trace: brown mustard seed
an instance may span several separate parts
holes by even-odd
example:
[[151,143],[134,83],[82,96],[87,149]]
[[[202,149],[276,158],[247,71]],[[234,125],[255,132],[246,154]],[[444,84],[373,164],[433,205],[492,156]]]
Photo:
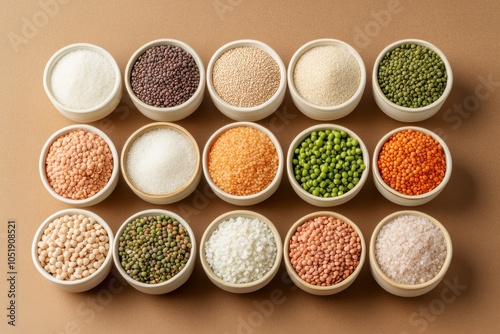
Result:
[[191,54],[179,47],[172,45],[162,45],[148,48],[136,61],[133,66],[131,73],[130,81],[133,92],[141,101],[151,106],[162,108],[174,107],[183,103],[193,96],[199,86],[200,78],[199,68]]
[[242,126],[229,129],[221,134],[214,142],[211,147],[208,156],[208,169],[210,177],[219,188],[232,195],[243,196],[255,194],[265,189],[274,180],[278,167],[278,156],[276,148],[270,138],[263,132],[257,129],[246,126]]
[[215,91],[224,101],[234,106],[241,107],[252,107],[260,105],[269,100],[277,92],[280,82],[281,77],[278,63],[267,52],[255,47],[237,47],[226,52],[221,55],[214,65],[212,79]]

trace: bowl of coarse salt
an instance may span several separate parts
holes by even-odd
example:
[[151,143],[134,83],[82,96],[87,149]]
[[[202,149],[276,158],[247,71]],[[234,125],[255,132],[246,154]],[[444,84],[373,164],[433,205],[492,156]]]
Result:
[[127,140],[121,152],[121,170],[126,183],[137,196],[146,201],[155,204],[167,204],[179,201],[191,194],[197,186],[201,178],[200,152],[196,140],[186,129],[176,124],[165,122],[158,122],[146,125],[135,131]]
[[317,39],[304,44],[295,52],[290,61],[287,72],[288,84],[293,103],[304,114],[313,119],[323,121],[334,120],[346,116],[354,110],[361,100],[366,84],[366,71],[364,63],[358,52],[350,45],[342,41],[334,39]]
[[121,73],[117,63],[109,52],[98,46],[86,43],[75,43],[62,48],[55,53],[46,64],[43,75],[43,84],[46,94],[58,111],[66,117],[74,121],[84,123],[94,122],[107,116],[118,106],[122,96],[122,86]]
[[74,207],[83,207],[95,205],[107,198],[114,191],[119,179],[119,155],[112,141],[104,132],[93,126],[85,124],[75,124],[63,128],[53,133],[45,143],[42,149],[39,160],[39,172],[42,183],[49,193],[58,200]]
[[222,46],[214,53],[207,67],[207,88],[213,102],[217,109],[226,116],[237,121],[257,121],[270,115],[279,108],[285,96],[287,83],[285,65],[276,51],[268,45],[260,41],[247,39],[233,41]]
[[441,282],[450,266],[452,255],[452,244],[451,239],[445,227],[436,219],[422,212],[409,210],[394,212],[382,219],[373,232],[370,242],[370,269],[375,280],[383,289],[392,294],[403,297],[413,297],[422,295],[432,290]]
[[32,260],[39,273],[49,282],[62,290],[69,292],[83,292],[94,288],[106,278],[113,265],[113,257],[111,249],[114,239],[113,232],[107,223],[99,216],[91,211],[80,209],[65,209],[51,215],[38,228],[34,236],[32,244]]
[[236,210],[225,213],[214,219],[206,229],[202,237],[200,245],[200,257],[203,269],[211,282],[223,290],[233,293],[247,293],[256,291],[267,285],[276,275],[280,266],[282,255],[281,238],[273,223],[266,217],[256,212],[245,210]]

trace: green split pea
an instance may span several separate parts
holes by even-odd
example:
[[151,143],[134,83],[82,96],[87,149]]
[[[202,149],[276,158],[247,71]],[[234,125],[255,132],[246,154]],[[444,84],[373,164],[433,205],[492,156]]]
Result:
[[354,188],[359,181],[362,174],[366,167],[363,158],[362,150],[359,144],[358,140],[349,136],[345,131],[327,130],[314,131],[295,148],[293,160],[292,161],[295,178],[304,190],[315,196],[326,198],[340,196]]
[[159,216],[147,216],[139,218],[129,222],[119,240],[119,255],[120,263],[130,277],[139,282],[150,284],[156,284],[169,280],[182,270],[190,257],[191,250],[192,246],[190,237],[185,227],[172,217],[161,215]]

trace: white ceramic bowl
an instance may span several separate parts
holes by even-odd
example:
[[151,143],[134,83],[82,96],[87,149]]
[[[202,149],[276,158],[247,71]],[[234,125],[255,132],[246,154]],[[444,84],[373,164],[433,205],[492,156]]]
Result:
[[[383,136],[377,144],[374,151],[372,159],[373,178],[377,190],[388,200],[396,204],[404,206],[416,206],[424,204],[435,198],[445,187],[451,177],[452,169],[452,160],[450,150],[446,144],[438,135],[427,129],[421,127],[411,126],[405,126],[393,130]],[[431,135],[443,148],[446,161],[446,170],[444,178],[438,186],[429,192],[419,195],[408,195],[400,193],[385,183],[381,176],[377,163],[380,152],[383,146],[393,134],[403,131],[410,129]]]
[[[213,284],[226,291],[233,293],[248,293],[256,291],[267,285],[275,276],[279,269],[282,257],[282,241],[278,231],[272,222],[264,216],[256,212],[244,210],[236,210],[225,213],[214,219],[205,231],[202,237],[200,245],[200,258],[203,269],[210,280]],[[213,271],[206,259],[206,243],[221,222],[238,217],[242,217],[256,219],[267,224],[272,232],[275,240],[277,253],[275,261],[271,269],[261,278],[253,282],[240,284],[227,282],[217,276]]]
[[[300,47],[294,54],[291,59],[288,68],[288,83],[293,103],[305,115],[315,120],[326,121],[334,120],[346,116],[354,110],[359,103],[363,94],[366,84],[366,69],[363,60],[357,51],[350,45],[342,41],[334,39],[317,39],[309,42]],[[351,53],[358,62],[361,76],[359,85],[353,96],[346,101],[336,106],[323,106],[317,105],[308,101],[299,94],[295,86],[294,77],[295,66],[302,55],[306,52],[318,46],[339,46]]]
[[[155,295],[164,294],[173,291],[183,285],[190,277],[195,266],[197,249],[195,235],[187,221],[180,216],[170,211],[159,209],[152,209],[139,212],[127,218],[121,226],[116,234],[112,250],[114,259],[115,266],[122,277],[134,288],[144,293]],[[172,217],[184,226],[190,237],[192,246],[191,250],[190,257],[182,270],[170,279],[164,282],[156,284],[148,284],[136,281],[130,276],[127,273],[121,264],[119,253],[119,247],[120,239],[127,225],[138,217],[153,216],[163,215]]]
[[[110,53],[98,46],[86,43],[76,43],[64,47],[56,52],[49,60],[45,67],[43,77],[43,83],[44,89],[51,102],[60,113],[69,119],[77,122],[86,123],[94,122],[107,116],[118,106],[122,96],[122,82],[121,73],[117,63]],[[71,108],[64,105],[56,99],[51,86],[51,75],[54,67],[60,59],[70,52],[81,49],[85,49],[97,52],[107,59],[110,63],[114,70],[115,76],[115,84],[109,96],[103,101],[94,107],[80,110]]]
[[[195,189],[199,183],[202,173],[200,163],[200,152],[196,141],[192,135],[184,128],[174,123],[162,122],[158,122],[145,125],[137,130],[128,138],[123,147],[121,154],[121,168],[122,174],[127,184],[136,195],[147,202],[160,205],[173,203],[181,200],[190,195]],[[136,187],[130,179],[127,172],[127,167],[126,163],[127,155],[134,141],[147,132],[161,128],[172,129],[177,131],[188,139],[191,143],[196,156],[196,166],[193,174],[186,184],[172,192],[164,194],[153,194],[145,192]]]
[[[60,201],[75,207],[82,207],[91,206],[101,202],[111,194],[117,185],[119,178],[119,156],[115,146],[109,137],[104,132],[93,126],[84,124],[77,124],[65,127],[57,131],[47,140],[42,149],[39,161],[39,173],[43,184],[49,193],[55,198]],[[111,177],[105,187],[100,191],[94,195],[86,199],[78,200],[69,199],[58,194],[54,190],[50,185],[47,179],[46,172],[45,160],[52,143],[61,136],[79,129],[96,134],[106,141],[112,153],[113,159],[113,169]]]
[[[200,105],[204,97],[205,83],[205,69],[201,59],[194,49],[185,43],[174,39],[158,39],[147,43],[140,47],[131,57],[126,66],[124,74],[125,88],[133,103],[140,112],[147,117],[153,120],[158,121],[174,122],[185,118],[192,114]],[[173,45],[181,48],[190,54],[194,59],[198,67],[200,78],[199,84],[197,89],[189,99],[183,103],[174,107],[162,108],[152,106],[140,100],[133,92],[130,81],[131,72],[136,61],[145,51],[153,47],[162,45]]]
[[[246,206],[257,204],[269,198],[278,188],[281,181],[284,167],[284,161],[282,149],[278,140],[270,130],[256,123],[250,122],[235,122],[226,125],[217,130],[208,140],[204,148],[202,162],[204,175],[211,189],[218,197],[227,202],[235,205]],[[208,155],[215,140],[228,129],[245,126],[252,127],[265,133],[271,140],[275,146],[278,157],[278,168],[275,176],[272,182],[263,190],[255,194],[243,196],[234,195],[227,192],[218,187],[211,177],[208,168]]]
[[[361,271],[366,257],[367,251],[363,234],[356,224],[346,217],[338,213],[326,211],[320,211],[308,214],[296,221],[289,230],[285,238],[283,256],[286,270],[291,279],[298,287],[304,291],[314,295],[330,295],[338,293],[348,288],[355,280]],[[351,275],[339,283],[328,286],[321,286],[310,284],[300,277],[292,266],[289,255],[289,249],[290,241],[297,228],[307,221],[322,216],[333,217],[343,221],[351,226],[355,230],[359,237],[361,242],[361,254],[358,265]]]
[[[385,114],[394,119],[403,122],[418,122],[430,118],[438,112],[451,92],[453,81],[453,75],[450,63],[442,51],[429,42],[417,39],[406,39],[397,41],[387,46],[378,56],[373,67],[372,82],[373,93],[374,99],[377,105]],[[416,108],[411,108],[399,106],[388,99],[382,91],[378,83],[378,71],[379,65],[384,56],[388,53],[388,52],[403,44],[415,44],[423,46],[433,51],[440,56],[445,65],[447,76],[447,84],[445,89],[440,98],[431,104],[424,107]]]
[[[53,214],[42,223],[37,230],[33,239],[31,252],[34,264],[39,273],[52,284],[62,290],[69,292],[83,292],[91,289],[95,287],[105,279],[111,270],[113,263],[112,259],[113,255],[111,249],[114,241],[113,232],[109,226],[101,217],[94,213],[83,209],[65,209]],[[99,269],[97,269],[94,273],[87,277],[73,281],[65,280],[60,280],[48,273],[41,265],[38,258],[38,244],[45,230],[52,221],[66,215],[73,215],[76,214],[82,214],[88,217],[92,217],[105,229],[109,239],[109,250],[105,260]]]
[[[368,151],[364,143],[359,136],[350,129],[334,124],[317,124],[304,130],[295,137],[289,147],[287,155],[286,168],[289,181],[293,189],[299,197],[308,203],[320,207],[329,207],[339,205],[345,203],[355,197],[359,192],[368,178],[370,164]],[[300,143],[310,135],[313,131],[326,130],[328,129],[333,130],[344,131],[352,138],[358,140],[363,156],[363,160],[366,167],[362,174],[358,183],[349,191],[339,196],[326,198],[315,196],[304,190],[295,178],[295,174],[293,168],[293,164],[294,150],[299,147]]]
[[[217,50],[213,55],[207,67],[207,87],[212,100],[218,110],[231,119],[238,121],[256,121],[264,118],[270,115],[279,108],[285,96],[287,83],[285,66],[279,55],[269,46],[262,42],[254,40],[237,40],[224,45]],[[237,47],[253,47],[258,48],[266,52],[275,60],[279,67],[281,75],[280,83],[276,92],[269,100],[260,105],[252,107],[240,107],[232,105],[223,100],[217,93],[214,87],[212,79],[213,75],[213,69],[215,62],[226,52]]]
[[[386,291],[397,296],[406,297],[413,297],[422,295],[432,290],[441,282],[450,266],[453,251],[451,239],[445,227],[436,219],[422,212],[409,210],[405,210],[392,213],[380,221],[376,227],[371,237],[369,248],[369,256],[371,272],[376,282]],[[388,277],[381,269],[376,259],[376,242],[379,232],[384,227],[382,226],[403,215],[416,215],[427,219],[433,223],[442,233],[444,237],[446,245],[447,253],[443,266],[435,277],[425,283],[413,285],[405,284],[401,284]]]

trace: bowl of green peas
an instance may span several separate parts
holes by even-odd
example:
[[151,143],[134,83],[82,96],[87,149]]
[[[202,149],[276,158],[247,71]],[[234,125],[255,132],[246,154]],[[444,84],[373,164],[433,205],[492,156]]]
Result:
[[298,196],[308,203],[320,207],[328,207],[343,204],[355,197],[362,188],[368,177],[370,167],[368,150],[359,136],[349,129],[335,124],[317,124],[304,130],[295,137],[290,146],[287,155],[287,174],[292,187]]
[[417,122],[430,118],[438,112],[451,92],[453,80],[452,70],[449,62],[443,52],[434,45],[426,41],[415,39],[404,39],[393,43],[384,48],[375,61],[372,77],[372,84],[374,99],[379,108],[386,114],[392,118],[402,122]]

